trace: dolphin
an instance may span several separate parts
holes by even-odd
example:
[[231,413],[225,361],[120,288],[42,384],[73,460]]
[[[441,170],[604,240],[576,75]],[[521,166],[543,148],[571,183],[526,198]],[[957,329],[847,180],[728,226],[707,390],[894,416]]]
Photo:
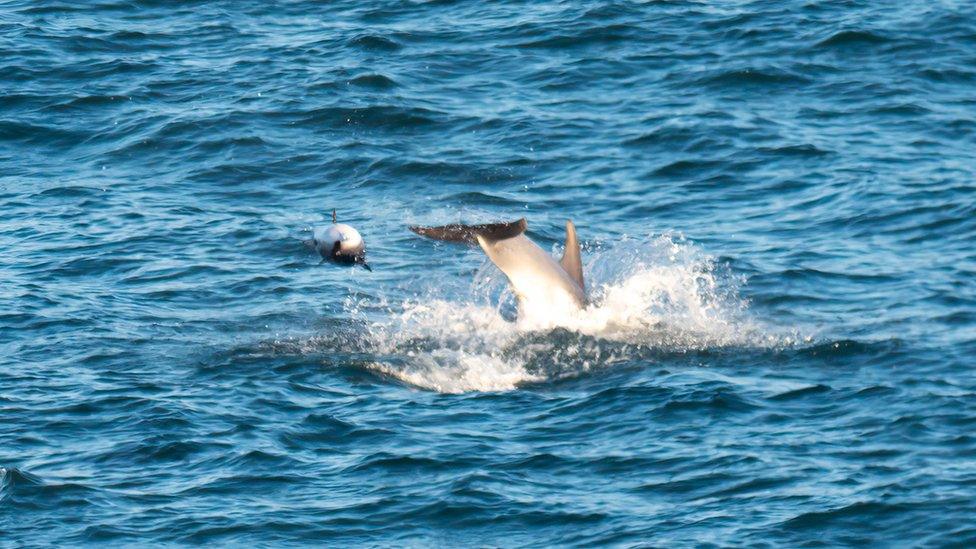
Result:
[[368,270],[373,271],[366,261],[366,252],[364,240],[356,229],[344,223],[337,223],[336,210],[332,211],[332,225],[316,228],[313,232],[313,238],[306,243],[317,250],[325,261],[351,265],[361,265]]
[[525,235],[527,221],[523,218],[513,222],[476,225],[465,225],[457,224],[435,227],[410,226],[410,230],[419,235],[436,240],[479,245],[488,257],[505,275],[518,301],[519,315],[531,315],[533,311],[546,315],[576,312],[583,309],[587,303],[579,246],[574,225],[570,219],[566,224],[566,237],[564,254],[558,262]]

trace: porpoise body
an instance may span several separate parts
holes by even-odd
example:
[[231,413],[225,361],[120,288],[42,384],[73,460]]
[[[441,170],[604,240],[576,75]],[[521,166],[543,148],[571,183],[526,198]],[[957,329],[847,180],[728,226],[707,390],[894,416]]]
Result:
[[366,262],[366,252],[364,239],[356,229],[344,223],[337,223],[335,212],[333,210],[333,223],[327,226],[315,228],[313,232],[313,237],[309,243],[317,250],[324,260],[347,264],[360,264],[368,270],[372,270]]

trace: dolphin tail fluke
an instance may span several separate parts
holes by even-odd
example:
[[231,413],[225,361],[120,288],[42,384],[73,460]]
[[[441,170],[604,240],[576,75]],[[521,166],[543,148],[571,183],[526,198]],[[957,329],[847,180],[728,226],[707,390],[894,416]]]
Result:
[[504,223],[473,225],[456,224],[437,227],[426,227],[412,226],[408,228],[419,235],[436,240],[459,243],[478,244],[478,236],[487,241],[497,241],[515,237],[523,233],[527,227],[527,221],[523,218],[513,222]]
[[562,267],[579,286],[582,290],[585,288],[584,284],[581,260],[580,246],[577,237],[575,227],[571,220],[568,220],[566,224],[566,237],[564,253],[560,261]]

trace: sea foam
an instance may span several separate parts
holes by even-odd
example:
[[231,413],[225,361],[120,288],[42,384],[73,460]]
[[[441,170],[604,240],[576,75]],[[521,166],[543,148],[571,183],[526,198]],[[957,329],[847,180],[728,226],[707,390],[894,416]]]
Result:
[[[372,351],[376,357],[398,357],[397,361],[378,360],[373,368],[417,387],[448,393],[510,390],[527,383],[574,375],[639,357],[646,351],[684,352],[725,347],[767,347],[788,344],[788,338],[777,336],[750,315],[746,301],[738,295],[741,279],[678,234],[667,234],[638,239],[625,238],[610,247],[597,245],[586,251],[585,275],[591,304],[574,314],[552,314],[538,308],[514,318],[514,300],[502,274],[488,261],[479,271],[466,294],[459,296],[438,296],[434,287],[399,305],[387,305],[385,318],[365,322]],[[363,303],[350,303],[350,312],[362,312]]]

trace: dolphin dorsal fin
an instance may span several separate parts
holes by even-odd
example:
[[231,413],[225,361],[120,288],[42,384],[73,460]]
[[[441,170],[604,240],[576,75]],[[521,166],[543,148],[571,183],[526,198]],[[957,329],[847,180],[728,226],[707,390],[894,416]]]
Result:
[[579,286],[582,290],[585,288],[584,284],[580,250],[580,246],[577,237],[575,227],[571,220],[568,220],[566,224],[566,236],[564,253],[560,261],[562,267]]

